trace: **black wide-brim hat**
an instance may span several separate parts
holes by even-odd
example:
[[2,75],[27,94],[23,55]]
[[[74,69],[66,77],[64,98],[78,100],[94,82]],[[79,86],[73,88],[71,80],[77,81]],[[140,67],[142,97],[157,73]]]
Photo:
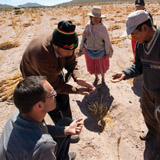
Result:
[[73,50],[77,48],[78,46],[78,37],[76,32],[75,31],[76,25],[72,24],[72,22],[70,21],[62,21],[58,23],[58,27],[54,30],[52,37],[52,43],[55,44],[55,45],[67,50]]

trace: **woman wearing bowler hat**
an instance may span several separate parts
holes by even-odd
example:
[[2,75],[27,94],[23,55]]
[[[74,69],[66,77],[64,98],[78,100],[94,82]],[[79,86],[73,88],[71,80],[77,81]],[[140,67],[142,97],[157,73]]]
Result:
[[82,35],[82,39],[80,47],[79,54],[80,55],[83,53],[85,53],[85,57],[86,61],[87,69],[90,74],[94,74],[95,75],[95,79],[93,84],[95,85],[97,84],[99,80],[98,75],[101,75],[102,77],[102,83],[105,83],[104,75],[109,68],[109,58],[111,58],[113,54],[113,49],[110,41],[108,32],[105,25],[102,22],[102,18],[106,17],[105,16],[101,14],[101,8],[95,6],[94,8],[93,6],[92,12],[88,14],[90,17],[90,23],[88,23],[85,27],[84,31]]

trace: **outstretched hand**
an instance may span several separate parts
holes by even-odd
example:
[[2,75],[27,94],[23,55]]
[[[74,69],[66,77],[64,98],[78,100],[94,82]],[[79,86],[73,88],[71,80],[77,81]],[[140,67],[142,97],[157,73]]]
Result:
[[82,118],[80,119],[74,120],[70,125],[65,128],[65,134],[68,135],[75,135],[80,134],[83,126],[83,119]]
[[125,74],[122,72],[118,73],[112,75],[112,79],[111,82],[116,83],[121,81],[125,78]]
[[95,90],[95,87],[92,85],[88,83],[84,80],[79,80],[81,79],[77,80],[76,79],[76,83],[84,88],[79,88],[77,93],[80,94],[84,95],[88,95],[89,94]]

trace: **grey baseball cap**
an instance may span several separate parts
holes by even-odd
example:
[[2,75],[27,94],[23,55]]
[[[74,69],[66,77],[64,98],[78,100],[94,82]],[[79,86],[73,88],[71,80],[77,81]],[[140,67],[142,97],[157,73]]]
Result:
[[137,10],[133,12],[128,15],[126,23],[126,30],[123,34],[122,37],[124,37],[130,34],[136,29],[138,25],[144,22],[150,18],[148,12],[147,12],[143,10]]

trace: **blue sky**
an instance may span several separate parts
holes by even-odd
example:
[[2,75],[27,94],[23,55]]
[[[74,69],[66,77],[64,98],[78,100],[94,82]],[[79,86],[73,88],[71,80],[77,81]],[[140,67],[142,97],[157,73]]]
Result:
[[42,5],[49,6],[50,6],[62,3],[72,1],[70,0],[0,0],[0,4],[6,4],[10,5],[15,6],[27,3],[29,2],[34,3],[38,3]]

